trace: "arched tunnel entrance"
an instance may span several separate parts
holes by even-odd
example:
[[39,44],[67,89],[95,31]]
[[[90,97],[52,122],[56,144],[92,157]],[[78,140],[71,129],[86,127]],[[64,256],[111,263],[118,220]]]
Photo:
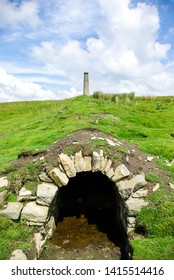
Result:
[[[112,245],[120,249],[120,259],[131,259],[131,250],[127,234],[127,209],[117,189],[116,185],[100,172],[91,172],[83,172],[77,173],[75,177],[71,178],[66,186],[61,187],[58,192],[56,201],[58,214],[56,219],[57,225],[57,229],[53,235],[52,242],[58,246],[60,245],[59,242],[67,243],[71,242],[71,246],[73,246],[72,242],[77,245],[84,244],[84,239],[89,238],[89,244],[90,242],[90,236],[95,234],[94,229],[107,238]],[[72,231],[75,231],[75,239]],[[61,241],[62,236],[63,234],[63,238]]]

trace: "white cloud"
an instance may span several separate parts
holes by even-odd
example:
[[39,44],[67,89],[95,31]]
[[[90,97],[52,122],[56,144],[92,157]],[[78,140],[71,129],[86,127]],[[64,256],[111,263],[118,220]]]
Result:
[[[101,15],[96,27],[97,37],[88,37],[85,43],[85,47],[77,40],[68,39],[70,40],[61,45],[55,41],[44,41],[38,46],[34,46],[32,54],[35,58],[47,65],[52,65],[60,71],[64,71],[65,75],[71,82],[72,87],[81,88],[82,82],[82,76],[84,71],[89,71],[91,79],[91,91],[98,90],[117,92],[122,91],[134,91],[139,95],[149,92],[155,94],[165,94],[165,88],[168,94],[173,94],[174,83],[171,76],[167,72],[162,60],[166,58],[169,50],[172,47],[168,44],[163,44],[158,41],[158,34],[160,27],[159,15],[156,6],[148,5],[144,3],[139,3],[131,9],[130,0],[112,0],[108,1],[102,0],[97,0],[100,7]],[[72,11],[74,11],[74,6],[72,1],[66,1],[72,5]],[[77,0],[78,4],[82,4],[83,1]],[[86,1],[87,5],[91,1]]]
[[50,90],[43,90],[40,85],[30,82],[26,82],[19,79],[13,76],[8,74],[4,69],[0,68],[0,102],[16,101],[23,100],[45,100],[56,99],[56,94]]
[[[135,91],[138,95],[149,94],[161,95],[166,94],[173,95],[174,81],[174,63],[168,60],[168,55],[171,45],[163,43],[159,40],[160,28],[160,21],[159,12],[156,6],[143,3],[132,5],[132,0],[85,0],[44,0],[23,0],[17,5],[18,1],[0,0],[1,19],[0,28],[8,27],[11,32],[4,32],[1,36],[1,42],[7,47],[11,41],[11,53],[13,53],[13,43],[19,41],[14,53],[14,60],[9,61],[2,60],[0,64],[11,76],[6,73],[6,78],[9,83],[7,87],[3,86],[3,81],[0,76],[1,94],[1,100],[35,99],[56,98],[54,92],[58,93],[59,98],[70,97],[81,94],[83,85],[83,72],[89,71],[91,93],[96,90],[101,90],[105,92],[122,92]],[[20,51],[17,56],[15,62],[15,51]],[[42,88],[50,88],[49,92]],[[20,79],[14,78],[16,74]],[[174,32],[171,27],[170,33]],[[19,43],[22,37],[22,44]],[[25,87],[29,87],[29,92]]]
[[40,19],[38,15],[39,11],[37,1],[31,0],[33,1],[22,1],[20,5],[19,4],[18,6],[16,2],[11,2],[7,0],[1,0],[0,3],[1,18],[0,25],[1,28],[7,27],[11,27],[13,29],[17,27],[18,25],[22,24],[26,24],[33,28],[35,28],[40,23]]

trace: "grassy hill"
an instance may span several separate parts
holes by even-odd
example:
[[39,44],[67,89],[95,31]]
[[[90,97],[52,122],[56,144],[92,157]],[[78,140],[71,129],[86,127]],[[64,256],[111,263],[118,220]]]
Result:
[[[42,150],[49,147],[55,141],[65,136],[75,130],[89,127],[98,129],[115,137],[122,140],[137,144],[140,150],[153,155],[159,156],[158,160],[160,168],[167,169],[171,177],[171,182],[174,182],[174,165],[169,164],[174,158],[174,98],[170,97],[121,99],[117,99],[112,96],[106,98],[103,94],[92,96],[82,96],[60,101],[45,101],[0,103],[0,175],[12,171],[11,161],[16,159],[21,152],[28,151]],[[146,230],[146,234],[145,238],[132,241],[136,259],[174,259],[174,196],[174,191],[172,191],[160,181],[162,188],[156,194],[149,196],[150,206],[142,210],[138,218],[140,223]],[[152,177],[148,179],[155,182],[157,178]]]

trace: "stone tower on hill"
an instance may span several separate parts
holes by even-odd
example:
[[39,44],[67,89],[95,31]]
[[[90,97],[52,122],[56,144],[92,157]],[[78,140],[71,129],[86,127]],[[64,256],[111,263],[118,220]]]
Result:
[[83,91],[83,95],[84,95],[88,96],[89,94],[89,79],[88,72],[84,72],[84,80]]

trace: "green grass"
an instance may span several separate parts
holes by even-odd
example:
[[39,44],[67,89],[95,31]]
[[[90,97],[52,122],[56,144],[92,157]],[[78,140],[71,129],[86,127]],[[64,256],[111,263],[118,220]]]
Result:
[[131,243],[134,249],[134,260],[173,260],[174,258],[174,238],[170,237],[166,237],[162,238],[148,238],[132,240]]
[[[121,140],[125,140],[138,145],[139,149],[153,155],[159,156],[159,161],[161,168],[167,168],[171,175],[171,182],[174,182],[174,166],[167,166],[165,159],[171,160],[174,159],[174,124],[173,120],[174,112],[174,97],[156,97],[136,98],[129,96],[129,101],[126,95],[118,97],[114,94],[110,95],[100,94],[98,93],[93,96],[82,96],[59,101],[24,102],[0,103],[0,174],[13,171],[11,174],[11,193],[8,198],[9,201],[14,201],[15,188],[20,188],[21,177],[25,180],[24,184],[26,188],[33,190],[38,178],[37,170],[39,170],[39,166],[32,165],[14,171],[10,161],[17,159],[18,155],[23,151],[31,151],[42,150],[49,147],[55,141],[62,138],[74,130],[85,128],[96,128]],[[158,191],[148,196],[150,203],[149,207],[142,209],[137,218],[139,226],[143,227],[146,234],[144,239],[132,241],[135,253],[134,259],[174,259],[172,243],[174,238],[173,230],[174,218],[174,192],[164,185],[160,177],[152,173],[146,174],[146,179],[154,183],[160,183],[161,187]],[[1,251],[5,250],[7,243],[14,239],[12,232],[8,234],[8,238],[5,237],[5,228],[1,232],[0,245]],[[104,149],[110,153],[109,149],[106,144],[102,141],[95,140],[93,144]],[[20,233],[20,224],[11,222],[10,226],[15,232],[12,223]],[[66,152],[71,154],[75,147],[69,145]],[[100,114],[112,115],[112,117],[102,117]],[[4,256],[0,255],[0,258],[7,258],[9,253]],[[10,253],[13,248],[13,241],[10,246]]]
[[[96,128],[106,133],[110,133],[115,137],[137,143],[142,150],[152,154],[162,156],[168,159],[174,158],[174,139],[172,135],[174,134],[173,118],[174,112],[174,102],[170,99],[164,98],[164,100],[160,98],[152,100],[144,100],[139,98],[135,98],[128,103],[123,104],[119,104],[109,101],[111,100],[96,99],[90,96],[87,97],[81,96],[75,98],[58,101],[24,102],[4,103],[0,103],[0,109],[1,113],[0,118],[0,167],[2,171],[10,161],[16,159],[18,155],[21,151],[30,150],[43,149],[47,147],[57,140],[63,137],[74,130],[89,127]],[[101,113],[110,114],[117,117],[121,120],[116,121],[109,118],[98,118],[98,123],[95,124],[93,114],[97,114]],[[163,104],[160,108],[156,109],[159,102]]]
[[161,180],[158,175],[157,175],[153,173],[150,173],[146,174],[145,178],[147,179],[145,180],[156,183],[161,183]]
[[14,250],[19,249],[24,250],[31,247],[32,245],[31,240],[31,236],[33,232],[33,228],[26,225],[25,222],[14,222],[5,217],[0,216],[0,260],[2,260],[9,259],[10,255]]

